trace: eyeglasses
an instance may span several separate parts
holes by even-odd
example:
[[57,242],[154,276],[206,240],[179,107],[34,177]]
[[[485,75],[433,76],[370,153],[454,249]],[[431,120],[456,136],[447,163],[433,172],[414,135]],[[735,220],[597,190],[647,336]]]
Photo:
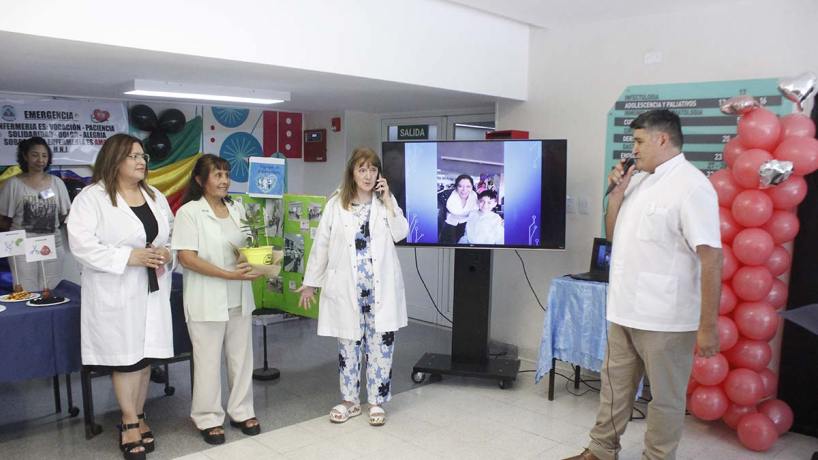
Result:
[[145,153],[141,154],[137,154],[134,153],[126,155],[126,157],[131,159],[132,160],[136,161],[141,158],[142,159],[147,163],[150,161],[150,155]]

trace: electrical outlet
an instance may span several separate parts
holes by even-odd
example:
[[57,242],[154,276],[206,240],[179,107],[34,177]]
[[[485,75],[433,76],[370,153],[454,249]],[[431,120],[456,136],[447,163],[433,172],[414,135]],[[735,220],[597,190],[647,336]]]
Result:
[[580,197],[577,201],[579,214],[581,214],[585,215],[589,214],[589,208],[590,204],[588,198],[582,197]]
[[573,197],[567,196],[566,199],[566,213],[569,214],[576,214],[577,212],[577,206],[576,201]]

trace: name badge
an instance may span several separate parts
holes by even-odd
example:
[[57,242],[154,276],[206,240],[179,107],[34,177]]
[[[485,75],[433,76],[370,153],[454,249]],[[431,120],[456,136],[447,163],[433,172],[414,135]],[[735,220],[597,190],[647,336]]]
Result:
[[54,197],[55,195],[54,191],[50,188],[45,189],[39,192],[39,197],[44,200],[47,199]]

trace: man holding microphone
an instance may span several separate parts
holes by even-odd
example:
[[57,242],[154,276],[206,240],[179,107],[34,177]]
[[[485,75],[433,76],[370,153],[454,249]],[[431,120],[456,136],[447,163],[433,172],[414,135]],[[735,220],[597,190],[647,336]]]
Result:
[[720,294],[722,260],[717,195],[709,180],[681,154],[683,140],[679,116],[667,110],[655,110],[641,114],[630,124],[634,140],[633,153],[635,165],[625,170],[624,161],[614,167],[608,178],[611,188],[605,217],[606,233],[613,244],[607,305],[608,345],[601,375],[600,406],[589,446],[583,453],[568,460],[615,459],[621,448],[620,439],[630,418],[638,386],[644,374],[649,378],[652,398],[648,410],[642,459],[674,459],[683,428],[687,385],[692,366],[694,345],[700,356],[710,357],[719,352],[717,323]]

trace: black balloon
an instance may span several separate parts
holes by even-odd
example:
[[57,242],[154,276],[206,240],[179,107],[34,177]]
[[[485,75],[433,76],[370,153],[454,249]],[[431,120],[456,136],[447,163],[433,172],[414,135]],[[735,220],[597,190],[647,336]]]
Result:
[[171,152],[171,143],[169,137],[163,131],[153,131],[150,135],[147,140],[146,148],[147,152],[151,157],[151,161],[160,161],[165,159]]
[[186,122],[185,115],[178,109],[173,108],[164,111],[159,117],[158,126],[164,131],[168,133],[179,133],[184,127]]
[[158,122],[156,114],[153,109],[144,104],[140,104],[132,107],[130,111],[130,118],[131,124],[141,131],[152,131],[156,129]]

